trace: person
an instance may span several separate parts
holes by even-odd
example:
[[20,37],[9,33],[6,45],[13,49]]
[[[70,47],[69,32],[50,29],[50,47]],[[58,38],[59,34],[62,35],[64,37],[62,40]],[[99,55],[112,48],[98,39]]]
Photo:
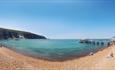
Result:
[[94,54],[93,52],[90,52],[89,55],[90,56]]
[[113,58],[114,56],[113,52],[112,52],[106,57],[109,58]]
[[110,56],[113,57],[114,57],[113,53],[111,53]]
[[108,48],[110,46],[110,42],[108,42],[107,44]]

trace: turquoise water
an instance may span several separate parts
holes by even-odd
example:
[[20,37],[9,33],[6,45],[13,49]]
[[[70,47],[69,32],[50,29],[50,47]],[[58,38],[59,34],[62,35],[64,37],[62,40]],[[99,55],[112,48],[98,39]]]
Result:
[[[88,44],[79,43],[79,40],[71,39],[63,39],[65,40],[61,39],[55,40],[56,39],[52,40],[46,40],[30,39],[22,39],[18,40],[1,40],[1,43],[5,44],[6,46],[7,44],[7,47],[17,51],[24,54],[35,57],[38,57],[51,60],[63,60],[77,57],[84,56],[90,53],[91,52],[97,52],[97,51],[106,47],[107,47],[107,46],[106,42],[102,47],[102,45],[98,45]],[[96,40],[94,41],[99,41],[108,42],[108,40],[100,39],[101,40]]]

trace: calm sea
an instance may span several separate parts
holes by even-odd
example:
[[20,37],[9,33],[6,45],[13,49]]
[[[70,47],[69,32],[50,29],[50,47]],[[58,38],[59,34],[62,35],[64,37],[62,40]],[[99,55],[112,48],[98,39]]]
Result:
[[96,52],[107,47],[106,41],[107,42],[110,40],[100,39],[95,39],[95,41],[101,41],[106,43],[103,45],[99,45],[87,44],[79,43],[79,40],[75,39],[59,39],[55,40],[57,39],[47,40],[31,39],[21,39],[19,40],[1,40],[0,42],[6,45],[7,45],[7,47],[17,51],[23,54],[24,54],[34,57],[38,57],[50,60],[60,60],[71,59],[77,57],[84,56],[90,53],[91,52]]

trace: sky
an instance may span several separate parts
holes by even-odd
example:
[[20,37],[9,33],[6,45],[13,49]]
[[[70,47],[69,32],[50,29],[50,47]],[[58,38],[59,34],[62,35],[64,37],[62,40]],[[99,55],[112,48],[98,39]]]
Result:
[[43,35],[51,39],[78,39],[83,38],[81,39],[88,38],[110,38],[114,36],[115,36],[115,1],[113,0],[2,0],[2,1],[0,0],[0,27],[3,28],[13,29],[27,31],[41,35]]

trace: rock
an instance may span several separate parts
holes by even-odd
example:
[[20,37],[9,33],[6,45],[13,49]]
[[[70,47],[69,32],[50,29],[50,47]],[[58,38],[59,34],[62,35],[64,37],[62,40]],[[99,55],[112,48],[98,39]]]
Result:
[[32,33],[24,31],[21,31],[9,29],[0,28],[0,39],[10,39],[19,38],[32,39],[45,39],[47,38],[41,35],[39,35]]

